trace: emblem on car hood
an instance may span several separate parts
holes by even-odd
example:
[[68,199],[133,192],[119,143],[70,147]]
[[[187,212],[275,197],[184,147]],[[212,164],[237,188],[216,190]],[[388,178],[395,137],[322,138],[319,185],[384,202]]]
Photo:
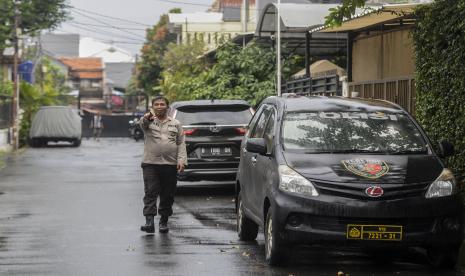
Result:
[[348,160],[343,160],[341,161],[345,168],[349,171],[357,175],[367,178],[372,179],[376,179],[381,177],[388,173],[389,169],[388,165],[384,161],[380,160],[364,159],[352,159]]
[[379,197],[383,195],[384,193],[384,191],[381,187],[377,186],[369,186],[365,191],[366,194],[371,197]]

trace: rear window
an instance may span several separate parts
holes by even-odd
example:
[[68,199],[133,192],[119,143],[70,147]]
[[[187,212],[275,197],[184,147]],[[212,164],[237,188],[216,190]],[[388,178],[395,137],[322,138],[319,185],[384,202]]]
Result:
[[175,117],[183,125],[225,125],[246,124],[250,121],[252,114],[249,106],[239,105],[232,106],[201,106],[183,107],[177,110]]
[[404,114],[388,114],[380,112],[372,113],[348,112],[294,112],[286,114],[283,126],[283,132],[282,134],[285,148],[291,150],[303,150],[308,153],[329,152],[362,152],[385,153],[426,153],[426,143],[418,129],[408,117]]

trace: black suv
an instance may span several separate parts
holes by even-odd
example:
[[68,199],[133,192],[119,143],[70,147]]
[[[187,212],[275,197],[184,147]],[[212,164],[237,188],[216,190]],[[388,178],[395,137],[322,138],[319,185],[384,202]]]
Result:
[[336,244],[360,247],[421,247],[426,249],[427,254],[433,265],[453,264],[462,240],[463,218],[463,207],[459,187],[451,171],[445,168],[442,158],[453,154],[453,146],[446,142],[441,142],[436,152],[421,128],[407,112],[397,105],[382,101],[325,97],[311,97],[288,95],[281,97],[270,97],[263,101],[250,123],[249,130],[243,141],[236,190],[237,229],[240,240],[255,240],[260,225],[264,228],[266,261],[270,264],[277,264],[286,260],[293,245],[306,244]]
[[186,143],[188,158],[188,164],[183,173],[179,174],[179,179],[187,181],[210,180],[228,180],[230,181],[235,179],[240,155],[239,151],[242,138],[246,132],[246,127],[248,123],[253,115],[253,110],[247,102],[240,100],[198,100],[196,101],[189,101],[175,102],[171,105],[170,116],[178,120],[183,126],[186,139]]

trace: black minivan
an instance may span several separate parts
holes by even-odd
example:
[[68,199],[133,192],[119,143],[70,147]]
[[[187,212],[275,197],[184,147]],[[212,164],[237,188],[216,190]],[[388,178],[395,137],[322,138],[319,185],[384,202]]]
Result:
[[453,145],[442,141],[436,151],[417,122],[404,110],[395,104],[383,101],[329,97],[309,97],[290,94],[282,97],[270,97],[264,100],[251,121],[241,147],[241,159],[238,171],[236,191],[237,231],[241,240],[255,240],[260,226],[264,228],[266,261],[270,264],[279,264],[286,261],[293,245],[308,244],[334,244],[361,247],[422,247],[434,266],[453,264],[463,237],[463,206],[459,186],[451,171],[447,169],[441,159],[453,154]]

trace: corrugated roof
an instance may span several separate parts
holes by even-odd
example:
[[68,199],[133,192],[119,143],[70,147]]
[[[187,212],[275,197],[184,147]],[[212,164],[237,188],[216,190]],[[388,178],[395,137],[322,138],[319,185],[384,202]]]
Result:
[[384,5],[379,8],[373,8],[363,13],[357,15],[350,19],[344,21],[340,26],[336,27],[332,27],[324,26],[313,29],[309,32],[340,32],[355,31],[397,19],[411,15],[414,11],[415,8],[422,4],[398,4],[396,5]]
[[62,62],[73,70],[79,70],[77,71],[86,70],[103,70],[103,66],[102,59],[100,58],[59,58]]

